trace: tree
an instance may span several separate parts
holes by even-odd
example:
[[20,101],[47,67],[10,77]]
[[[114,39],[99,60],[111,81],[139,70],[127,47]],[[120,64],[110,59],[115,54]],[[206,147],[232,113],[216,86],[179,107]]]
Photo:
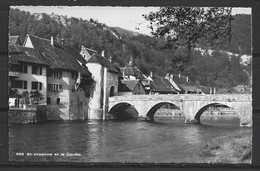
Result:
[[17,99],[21,98],[21,95],[20,95],[18,90],[16,88],[15,90],[11,89],[10,88],[10,93],[9,94],[10,98],[17,98]]
[[21,95],[24,101],[24,104],[29,104],[30,103],[29,99],[29,95],[28,91],[23,91],[22,95]]
[[[232,8],[220,7],[213,7],[209,8],[201,7],[161,7],[159,11],[149,13],[148,15],[144,15],[145,19],[150,22],[151,33],[156,37],[162,37],[166,38],[168,42],[165,47],[166,48],[174,49],[175,50],[181,47],[187,48],[187,55],[182,57],[182,59],[179,59],[182,63],[187,64],[190,58],[192,50],[199,45],[205,47],[213,47],[230,42],[231,38],[231,19],[232,21],[231,12]],[[183,66],[179,69],[183,72]]]
[[30,93],[30,97],[32,100],[32,104],[37,104],[43,99],[43,95],[37,90],[35,91],[31,91]]

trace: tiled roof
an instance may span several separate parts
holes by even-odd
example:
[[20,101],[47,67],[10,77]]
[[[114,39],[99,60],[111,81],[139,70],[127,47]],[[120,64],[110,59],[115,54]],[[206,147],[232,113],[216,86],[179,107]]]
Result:
[[138,79],[136,80],[121,80],[122,84],[125,84],[129,90],[133,91],[136,86],[139,82],[141,80]]
[[80,72],[83,74],[90,75],[90,72],[79,63],[85,64],[86,62],[82,56],[74,49],[68,46],[67,46],[60,44],[54,43],[54,45],[52,45],[50,40],[37,37],[36,36],[28,35],[28,37],[31,41],[34,48],[35,49],[41,54],[45,62],[50,68],[61,69],[76,71]]
[[20,36],[9,36],[9,44],[16,45],[21,45],[21,43],[19,37]]
[[97,54],[93,54],[93,56],[86,62],[89,63],[98,63],[102,65],[102,66],[107,68],[110,72],[119,73],[119,71],[113,66],[109,60],[104,57],[101,56]]
[[154,81],[151,81],[151,90],[156,92],[171,93],[177,93],[177,91],[171,84],[168,80],[162,77],[153,77],[152,80]]
[[124,75],[127,76],[134,76],[140,79],[145,79],[146,77],[137,67],[133,66],[128,66],[120,68],[122,74],[124,71]]
[[181,90],[182,91],[195,92],[200,91],[200,90],[204,92],[205,90],[207,93],[207,88],[204,86],[199,85],[189,80],[187,82],[187,77],[185,76],[174,74],[168,74],[165,76],[169,79],[172,79],[177,85]]
[[13,45],[9,45],[9,63],[15,64],[19,64],[19,62],[25,62],[39,64],[46,65],[46,63],[42,57],[35,49],[31,48],[29,48],[21,46]]
[[190,81],[185,80],[188,78],[185,76],[181,76],[180,74],[180,76],[175,74],[171,74],[172,77],[171,77],[173,80],[178,86],[181,90],[186,91],[193,92],[197,92],[197,89],[199,89],[199,86],[191,81],[189,80]]

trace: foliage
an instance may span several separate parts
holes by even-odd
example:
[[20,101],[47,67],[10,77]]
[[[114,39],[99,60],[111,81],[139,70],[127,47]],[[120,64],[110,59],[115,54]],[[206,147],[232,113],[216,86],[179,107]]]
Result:
[[197,80],[201,85],[205,85],[213,87],[223,88],[234,87],[237,85],[242,84],[248,84],[248,77],[246,72],[243,72],[243,67],[241,67],[239,57],[234,57],[234,56],[230,58],[228,54],[223,52],[216,51],[209,55],[201,55],[201,53],[196,51],[196,55],[192,57],[190,62],[187,67],[187,68],[184,72],[184,74],[188,76],[193,80]]
[[[202,55],[192,48],[190,52],[188,47],[182,46],[174,51],[168,48],[170,43],[175,44],[164,37],[153,37],[142,35],[132,36],[136,33],[120,35],[118,29],[112,29],[105,25],[93,19],[89,21],[72,17],[70,18],[53,14],[49,15],[45,14],[30,14],[30,13],[10,8],[10,18],[9,22],[10,28],[10,35],[20,35],[23,42],[27,33],[44,38],[49,39],[53,35],[58,43],[63,38],[66,44],[80,50],[81,45],[95,50],[99,53],[105,49],[105,56],[111,56],[113,62],[118,66],[125,66],[128,62],[131,56],[133,57],[134,65],[140,69],[144,74],[148,75],[152,71],[155,75],[164,76],[168,73],[181,73],[188,76],[193,81],[197,81],[206,86],[211,86],[216,84],[219,87],[230,87],[245,83],[245,78],[243,70],[245,69],[250,73],[251,66],[245,68],[239,64],[239,58],[229,60],[227,55],[220,53],[215,54],[213,57],[209,55]],[[232,37],[229,47],[219,46],[222,49],[226,48],[230,51],[235,53],[240,52],[239,55],[247,54],[251,54],[251,24],[250,15],[236,15],[232,21]],[[203,37],[196,43],[190,45],[199,47],[206,46],[210,47],[210,39],[203,41]],[[208,34],[213,31],[216,27],[212,27],[212,30],[208,32],[204,28],[205,36],[214,38],[215,33],[212,35]],[[213,17],[214,11],[212,8],[212,21],[222,22]],[[231,37],[223,37],[222,43]],[[191,35],[187,37],[191,39],[195,32],[190,32]],[[190,21],[189,28],[196,24]],[[217,38],[212,42],[217,46]],[[195,22],[195,16],[190,18]],[[187,55],[190,55],[190,60],[187,60]],[[188,14],[184,19],[188,21]],[[214,65],[215,61],[220,64]],[[201,35],[199,32],[195,37]],[[187,33],[184,29],[182,32]],[[205,15],[208,11],[204,11]],[[218,40],[222,40],[220,36]],[[229,69],[234,67],[237,69]],[[179,44],[183,42],[179,41]],[[239,51],[239,45],[241,50]]]
[[[187,64],[191,56],[191,52],[195,47],[199,45],[205,47],[213,47],[220,44],[225,44],[231,40],[231,8],[221,7],[213,7],[209,8],[201,7],[161,7],[159,11],[144,15],[145,19],[149,21],[151,25],[150,27],[152,30],[152,34],[157,37],[165,37],[167,40],[166,48],[177,49],[183,47],[187,50],[185,55],[180,58],[176,55],[174,61],[178,60],[185,64]],[[181,65],[179,70],[183,71],[184,69]]]
[[23,91],[22,95],[21,95],[24,100],[25,105],[26,104],[29,104],[30,102],[30,100],[28,99],[30,99],[28,91]]
[[9,96],[12,98],[21,98],[21,96],[18,91],[17,89],[12,90],[14,89],[10,89]]
[[39,103],[43,98],[43,94],[42,94],[37,90],[35,91],[31,91],[30,93],[30,97],[32,100],[32,104],[39,104]]

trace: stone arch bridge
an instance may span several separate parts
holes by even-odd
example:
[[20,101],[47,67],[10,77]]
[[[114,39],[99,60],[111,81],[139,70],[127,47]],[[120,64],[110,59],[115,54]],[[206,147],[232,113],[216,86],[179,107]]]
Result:
[[200,117],[205,110],[212,106],[217,105],[223,105],[233,109],[240,120],[240,126],[252,126],[252,98],[251,94],[217,94],[213,95],[189,94],[181,94],[175,95],[171,94],[169,95],[142,95],[122,96],[118,96],[110,97],[108,107],[108,113],[118,110],[121,107],[126,104],[135,108],[138,113],[138,118],[148,120],[152,120],[155,113],[157,109],[159,109],[162,105],[167,104],[173,104],[182,111],[185,118],[185,123],[200,123]]

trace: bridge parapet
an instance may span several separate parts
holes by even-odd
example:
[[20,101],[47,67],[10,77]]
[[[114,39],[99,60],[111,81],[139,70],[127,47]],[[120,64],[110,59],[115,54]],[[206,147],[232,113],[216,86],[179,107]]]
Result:
[[109,98],[109,102],[126,101],[141,101],[139,100],[146,101],[156,101],[160,100],[171,101],[227,101],[229,102],[234,101],[241,102],[245,101],[246,102],[250,102],[252,101],[252,97],[251,94],[218,94],[212,95],[192,94],[178,94],[176,95],[171,94],[167,95],[140,95],[120,96],[114,96]]

